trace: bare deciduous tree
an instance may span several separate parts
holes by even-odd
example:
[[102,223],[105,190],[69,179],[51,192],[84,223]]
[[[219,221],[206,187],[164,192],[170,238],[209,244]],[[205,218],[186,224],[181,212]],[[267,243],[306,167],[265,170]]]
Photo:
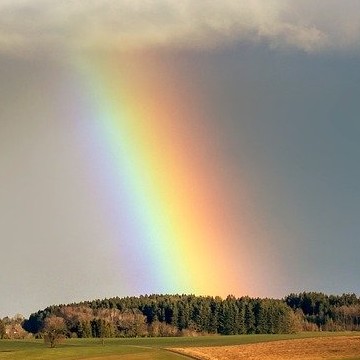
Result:
[[65,336],[66,327],[64,319],[60,317],[52,316],[47,318],[46,317],[43,329],[43,333],[45,342],[47,344],[52,348],[54,348]]

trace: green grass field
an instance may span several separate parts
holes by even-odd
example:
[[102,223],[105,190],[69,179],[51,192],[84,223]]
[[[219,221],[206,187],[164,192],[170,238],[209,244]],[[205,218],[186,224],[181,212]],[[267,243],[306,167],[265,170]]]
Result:
[[[229,345],[235,345],[287,339],[292,339],[323,336],[335,336],[344,335],[345,333],[303,333],[294,335],[250,335],[228,336],[210,336],[186,338],[147,338],[125,339],[105,339],[104,346],[100,339],[68,339],[53,349],[46,347],[42,340],[0,340],[0,360],[4,359],[9,360],[22,360],[26,359],[33,360],[73,360],[77,359],[110,360],[127,360],[131,359],[138,360],[177,360],[186,359],[186,357],[166,351],[165,348],[172,347],[222,346]],[[346,333],[348,335],[360,336],[360,333]]]

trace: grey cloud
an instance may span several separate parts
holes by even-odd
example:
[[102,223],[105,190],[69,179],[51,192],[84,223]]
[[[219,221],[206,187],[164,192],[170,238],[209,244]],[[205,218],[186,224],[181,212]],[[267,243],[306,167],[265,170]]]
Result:
[[157,46],[170,46],[214,48],[236,42],[245,42],[266,43],[271,47],[288,47],[300,49],[309,52],[316,52],[324,49],[357,50],[359,46],[360,14],[360,3],[354,0],[337,1],[333,0],[321,0],[315,3],[307,0],[221,0],[178,1],[170,0],[120,0],[55,1],[49,0],[4,0],[0,5],[0,47],[3,51],[18,52],[34,52],[44,49],[53,49],[67,50],[108,48],[121,50]]

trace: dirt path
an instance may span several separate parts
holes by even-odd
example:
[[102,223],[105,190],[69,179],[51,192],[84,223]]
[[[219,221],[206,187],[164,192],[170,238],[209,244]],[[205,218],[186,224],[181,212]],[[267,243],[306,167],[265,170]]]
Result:
[[204,347],[192,348],[177,348],[172,350],[179,353],[190,356],[194,359],[205,360],[300,360],[324,360],[347,359],[360,359],[360,336],[331,337],[277,341],[264,343],[240,345],[236,346]]

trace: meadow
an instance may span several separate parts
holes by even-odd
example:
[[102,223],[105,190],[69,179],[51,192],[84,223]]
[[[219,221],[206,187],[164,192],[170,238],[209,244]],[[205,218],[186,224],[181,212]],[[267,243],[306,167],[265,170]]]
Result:
[[[100,339],[68,339],[53,349],[46,347],[42,340],[0,340],[0,359],[9,360],[83,360],[87,359],[96,360],[182,360],[189,359],[188,356],[169,351],[170,348],[194,357],[194,348],[198,353],[195,358],[204,359],[237,359],[239,348],[243,352],[246,348],[247,354],[254,350],[251,346],[268,344],[272,349],[292,347],[293,340],[302,339],[301,347],[309,352],[312,349],[319,348],[322,339],[336,345],[336,339],[344,339],[344,334],[355,347],[358,341],[358,346],[349,356],[349,352],[342,356],[343,347],[331,349],[331,356],[318,359],[342,359],[360,360],[360,332],[344,333],[318,333],[308,333],[281,335],[247,335],[225,336],[214,336],[170,338],[144,338],[122,339],[105,339],[104,345]],[[321,341],[311,348],[314,340]],[[290,359],[285,357],[276,357],[277,360]],[[283,340],[289,340],[285,345]],[[355,350],[359,349],[358,355]]]

